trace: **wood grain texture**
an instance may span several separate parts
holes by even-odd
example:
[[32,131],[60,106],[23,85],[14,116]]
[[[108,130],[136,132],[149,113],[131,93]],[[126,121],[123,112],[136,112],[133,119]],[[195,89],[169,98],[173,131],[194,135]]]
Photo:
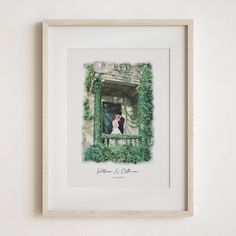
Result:
[[142,20],[139,19],[135,20],[46,20],[43,22],[49,26],[76,26],[74,27],[81,26],[155,26],[188,26],[192,25],[193,20]]
[[[43,23],[43,215],[47,217],[73,217],[94,218],[103,217],[108,218],[112,217],[148,218],[164,218],[185,217],[193,215],[193,20],[45,20]],[[187,149],[187,177],[187,194],[186,211],[50,211],[48,207],[48,132],[48,55],[48,27],[74,27],[89,26],[149,26],[158,27],[162,26],[166,27],[171,26],[186,26],[187,34],[187,73],[186,71],[187,79],[187,96],[186,94],[187,102],[187,141],[186,145]]]
[[187,217],[192,216],[192,212],[185,210],[187,211],[50,211],[44,212],[44,216],[47,217],[64,217],[71,218],[69,217],[88,218],[139,218],[172,218]]
[[191,215],[193,214],[193,22],[188,23],[187,32],[187,82],[188,88],[187,92],[188,92],[187,96],[188,104],[188,121],[187,128],[188,132],[187,141],[187,168],[188,180],[187,184],[188,188],[188,195],[187,200],[188,198],[187,208]]
[[43,209],[43,214],[47,212],[48,210],[48,24],[44,22],[43,23],[43,35],[42,33],[43,40],[42,38],[43,46],[43,63],[42,61],[43,67],[43,104],[43,119],[43,151],[42,149],[43,157],[43,166],[42,170],[43,182],[42,180],[43,186],[42,188],[43,192],[43,205],[42,203]]

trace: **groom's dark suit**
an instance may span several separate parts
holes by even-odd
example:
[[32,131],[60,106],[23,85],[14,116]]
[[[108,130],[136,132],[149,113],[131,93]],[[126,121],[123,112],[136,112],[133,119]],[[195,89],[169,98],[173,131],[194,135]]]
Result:
[[124,132],[124,128],[125,118],[121,117],[120,118],[119,122],[118,120],[119,127],[118,127],[122,135]]

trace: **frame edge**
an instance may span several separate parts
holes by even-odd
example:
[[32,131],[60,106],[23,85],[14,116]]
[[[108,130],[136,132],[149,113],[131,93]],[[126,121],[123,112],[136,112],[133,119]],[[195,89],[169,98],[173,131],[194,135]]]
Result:
[[[42,214],[46,217],[81,217],[85,218],[88,217],[92,218],[111,217],[153,218],[171,218],[188,217],[193,216],[193,20],[189,19],[179,20],[150,20],[140,19],[138,20],[44,20],[42,24],[43,60],[43,87],[43,113],[42,117],[43,121],[43,160],[42,179],[43,177],[42,188],[43,195],[42,202]],[[188,133],[187,142],[187,210],[179,211],[49,211],[48,206],[48,28],[53,26],[57,27],[64,26],[167,26],[187,26],[187,135]]]
[[43,163],[42,176],[43,174],[42,189],[43,194],[42,203],[42,210],[43,216],[47,214],[48,210],[48,111],[48,85],[47,87],[48,81],[48,27],[49,25],[44,21],[42,24],[42,43],[43,53],[42,60],[43,70],[42,72],[43,76],[42,80],[43,86],[43,105],[42,109],[43,113],[42,115],[43,125],[43,143],[43,148],[42,152],[43,156]]
[[115,19],[117,20],[109,19],[105,19],[93,20],[83,19],[79,20],[67,19],[63,20],[57,19],[54,20],[50,19],[45,19],[43,22],[49,26],[187,26],[192,25],[193,20],[189,19],[170,19],[168,20],[162,19],[156,20],[158,19]]
[[193,215],[193,21],[190,21],[187,27],[187,50],[188,48],[187,55],[187,107],[188,112],[187,125],[187,135],[188,133],[187,142],[187,169],[188,173],[187,184],[188,189],[187,208],[191,215],[192,217]]

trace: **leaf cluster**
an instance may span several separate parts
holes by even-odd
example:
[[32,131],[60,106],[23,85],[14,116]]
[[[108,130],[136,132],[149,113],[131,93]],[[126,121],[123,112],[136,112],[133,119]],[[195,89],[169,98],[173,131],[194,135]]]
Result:
[[151,158],[150,148],[142,146],[135,146],[120,144],[118,144],[114,146],[110,146],[110,147],[103,144],[99,144],[101,145],[92,145],[86,150],[84,155],[85,159],[85,161],[89,161],[102,162],[110,161],[118,163],[132,163],[137,164],[137,163],[149,161]]

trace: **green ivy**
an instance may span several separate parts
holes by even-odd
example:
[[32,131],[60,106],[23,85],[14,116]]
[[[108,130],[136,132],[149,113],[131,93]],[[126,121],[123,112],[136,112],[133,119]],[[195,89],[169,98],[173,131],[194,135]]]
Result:
[[101,114],[102,110],[101,105],[102,93],[101,88],[102,88],[100,75],[96,74],[94,80],[94,130],[93,128],[94,134],[94,142],[95,144],[99,144],[101,141]]
[[139,68],[140,68],[141,79],[140,80],[140,84],[138,88],[138,95],[139,93],[138,102],[138,107],[139,109],[138,114],[139,112],[138,119],[139,133],[141,140],[141,145],[151,147],[153,143],[153,128],[152,124],[153,116],[153,108],[154,110],[153,102],[153,98],[152,81],[153,77],[151,64],[140,64]]
[[150,150],[148,147],[138,146],[134,146],[121,144],[117,144],[116,146],[109,147],[102,144],[98,145],[92,145],[86,150],[84,155],[85,157],[85,161],[90,161],[101,162],[112,161],[118,163],[132,163],[136,164],[140,162],[145,162],[150,160],[151,158]]
[[94,68],[93,64],[86,64],[84,65],[86,72],[86,76],[84,84],[86,89],[87,93],[84,99],[83,106],[83,116],[84,120],[92,120],[93,118],[93,112],[90,106],[89,100],[87,96],[91,91],[92,87],[94,83],[95,74],[94,69]]
[[84,120],[91,120],[95,117],[92,115],[92,112],[90,106],[89,100],[87,97],[84,101],[83,106],[84,110],[83,111],[83,116]]
[[95,75],[94,68],[94,64],[85,64],[86,74],[85,85],[87,92],[90,92],[94,82]]

